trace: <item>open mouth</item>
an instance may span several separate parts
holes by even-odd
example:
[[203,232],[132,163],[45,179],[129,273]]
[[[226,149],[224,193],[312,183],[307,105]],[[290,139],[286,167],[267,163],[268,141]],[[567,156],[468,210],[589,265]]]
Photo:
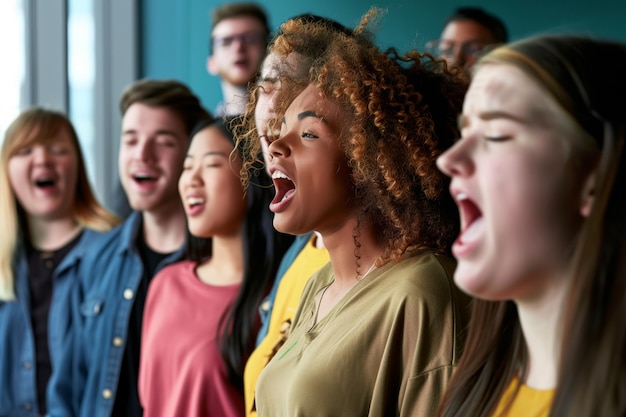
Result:
[[55,180],[50,178],[39,178],[35,180],[35,185],[37,188],[44,189],[48,189],[52,188],[55,184]]
[[277,170],[272,173],[272,177],[276,192],[276,194],[271,204],[279,203],[288,199],[294,194],[296,188],[294,183],[287,175],[282,172]]
[[235,66],[240,67],[246,67],[248,66],[248,62],[247,59],[241,59],[234,62]]
[[189,208],[192,208],[203,205],[205,202],[205,200],[201,198],[195,197],[189,197],[191,198],[187,198],[187,203]]
[[156,176],[152,176],[148,174],[142,174],[134,174],[132,177],[135,181],[141,184],[150,183],[156,182],[157,178]]
[[462,229],[461,234],[464,240],[472,240],[480,231],[483,217],[482,212],[476,203],[472,200],[464,193],[460,193],[455,197],[460,211]]

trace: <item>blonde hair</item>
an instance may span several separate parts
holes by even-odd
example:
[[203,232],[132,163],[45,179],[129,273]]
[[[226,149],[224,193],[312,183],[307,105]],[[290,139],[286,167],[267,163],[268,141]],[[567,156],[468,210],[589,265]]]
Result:
[[92,191],[88,180],[84,161],[76,132],[70,121],[63,114],[41,108],[32,108],[24,111],[14,120],[7,130],[0,154],[0,228],[6,236],[0,240],[0,300],[7,301],[15,299],[13,264],[21,242],[28,238],[27,223],[22,207],[17,202],[11,187],[7,170],[9,160],[19,149],[34,144],[43,143],[63,129],[67,132],[76,151],[77,163],[77,177],[75,197],[72,207],[72,216],[78,224],[84,227],[104,232],[119,223],[119,219],[112,214],[99,204]]

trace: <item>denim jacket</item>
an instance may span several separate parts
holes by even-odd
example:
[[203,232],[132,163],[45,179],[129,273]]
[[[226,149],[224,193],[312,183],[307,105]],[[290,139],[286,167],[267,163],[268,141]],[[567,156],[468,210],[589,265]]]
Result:
[[[72,349],[68,349],[57,368],[53,372],[48,389],[48,416],[73,416],[110,417],[113,409],[126,341],[129,322],[136,291],[142,279],[143,266],[136,244],[142,221],[141,213],[133,212],[126,221],[108,234],[83,262],[79,271],[79,283],[73,291],[71,308],[73,319],[71,331]],[[184,246],[161,262],[157,270],[183,258]]]
[[[0,300],[0,416],[22,417],[39,416],[37,401],[35,343],[30,312],[29,271],[27,256],[24,250],[20,250],[14,264],[16,300],[8,302]],[[62,354],[70,323],[70,314],[69,301],[72,288],[77,281],[76,274],[81,260],[89,249],[104,235],[95,231],[85,230],[77,243],[56,268],[53,274],[53,291],[48,318],[48,348],[53,368]]]

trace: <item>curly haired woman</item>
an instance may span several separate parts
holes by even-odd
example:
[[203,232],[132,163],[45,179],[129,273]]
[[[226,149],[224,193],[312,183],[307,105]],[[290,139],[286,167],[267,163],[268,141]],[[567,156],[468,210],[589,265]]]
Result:
[[[448,71],[445,65],[413,52],[401,57],[393,51],[383,53],[371,43],[364,28],[375,10],[371,11],[351,36],[328,27],[292,20],[285,22],[270,51],[285,56],[307,45],[307,39],[323,40],[329,46],[313,63],[307,79],[297,83],[283,77],[276,101],[276,116],[281,120],[280,135],[269,142],[269,167],[277,193],[270,206],[277,230],[293,234],[319,231],[328,250],[331,261],[313,276],[305,289],[288,338],[262,373],[255,392],[258,416],[387,416],[432,415],[460,354],[468,309],[467,299],[453,286],[452,275],[455,264],[450,255],[450,245],[458,230],[458,215],[447,191],[448,181],[436,168],[435,159],[459,137],[456,121],[467,83]],[[258,154],[260,145],[252,125],[247,138],[252,163]]]

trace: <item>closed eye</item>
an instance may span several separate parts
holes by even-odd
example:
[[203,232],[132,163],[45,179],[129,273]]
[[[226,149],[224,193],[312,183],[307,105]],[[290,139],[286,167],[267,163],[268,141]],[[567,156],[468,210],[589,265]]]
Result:
[[51,153],[58,156],[63,155],[69,154],[69,150],[67,147],[61,146],[54,146],[50,148]]
[[309,139],[314,139],[318,138],[318,136],[310,132],[303,132],[301,135],[302,138]]
[[28,147],[23,147],[25,148],[21,148],[14,152],[14,155],[23,156],[30,154],[32,148]]
[[487,141],[494,142],[500,142],[505,141],[511,139],[511,136],[508,136],[505,135],[501,136],[485,136],[485,138]]

